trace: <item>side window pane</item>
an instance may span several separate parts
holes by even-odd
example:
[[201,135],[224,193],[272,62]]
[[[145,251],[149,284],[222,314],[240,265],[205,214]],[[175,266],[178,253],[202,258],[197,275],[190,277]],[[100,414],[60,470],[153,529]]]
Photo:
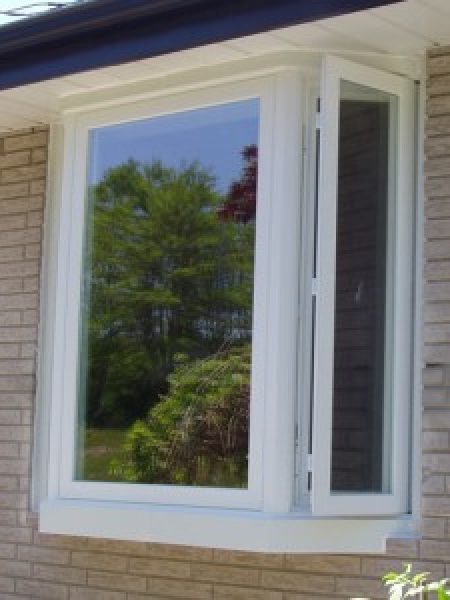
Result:
[[253,99],[91,130],[89,140],[87,210],[83,274],[78,397],[78,419],[76,479],[82,480],[247,488],[252,325],[253,276],[258,154],[259,100]]
[[395,163],[396,97],[373,89],[343,81],[341,86],[339,133],[335,327],[331,490],[335,492],[388,492],[390,484],[389,462],[390,430],[389,367],[385,351],[389,346],[389,282],[392,259],[389,243],[389,229],[392,223],[392,208],[395,202]]

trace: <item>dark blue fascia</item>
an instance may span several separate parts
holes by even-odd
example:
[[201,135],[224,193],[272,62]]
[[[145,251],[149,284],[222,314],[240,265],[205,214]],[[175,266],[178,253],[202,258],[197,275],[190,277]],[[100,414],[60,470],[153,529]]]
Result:
[[274,29],[394,3],[402,0],[96,0],[15,23],[0,29],[0,90],[92,69],[124,63]]

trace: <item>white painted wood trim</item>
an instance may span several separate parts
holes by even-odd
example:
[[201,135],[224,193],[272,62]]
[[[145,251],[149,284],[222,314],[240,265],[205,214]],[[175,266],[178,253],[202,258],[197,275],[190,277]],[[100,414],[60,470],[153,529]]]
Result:
[[[74,92],[68,91],[59,100],[59,106],[62,113],[75,113],[142,100],[182,93],[213,85],[220,85],[269,76],[290,68],[301,71],[305,75],[316,74],[320,67],[323,51],[304,48],[267,52],[232,60],[218,64],[197,67],[191,66],[182,71],[168,73],[146,78],[141,76],[137,80],[119,84]],[[390,72],[404,74],[410,77],[417,77],[419,72],[420,59],[413,57],[378,54],[357,53],[351,55],[355,61]],[[336,55],[348,56],[346,52],[336,52]]]
[[330,74],[326,64],[324,64],[320,91],[321,95],[320,128],[321,135],[319,165],[319,181],[317,248],[316,302],[314,377],[313,453],[313,469],[311,502],[313,511],[326,514],[329,509],[331,470],[333,361],[333,348],[335,281],[335,263],[337,204],[336,200],[339,108],[339,77]]
[[108,502],[92,502],[58,500],[44,502],[41,507],[40,532],[115,539],[188,545],[248,551],[269,552],[346,553],[384,553],[386,539],[416,536],[411,518],[353,519],[315,519],[299,514],[282,514],[245,511],[187,509],[178,507],[119,504]]
[[40,499],[47,497],[49,470],[48,469],[50,414],[51,404],[48,398],[48,392],[51,388],[52,368],[52,361],[48,359],[53,355],[53,343],[54,317],[56,309],[56,296],[55,292],[58,254],[56,247],[59,203],[58,199],[61,189],[61,170],[57,156],[62,156],[63,150],[63,132],[61,124],[54,124],[49,131],[48,164],[43,229],[41,280],[37,362],[37,381],[36,398],[34,410],[34,427],[32,461],[31,500],[31,507],[33,511],[38,511]]
[[292,509],[294,498],[296,400],[297,396],[297,360],[299,293],[299,274],[298,263],[300,254],[301,170],[303,112],[300,75],[290,72],[276,75],[275,101],[273,125],[271,211],[271,225],[265,242],[268,253],[268,267],[264,275],[268,285],[267,339],[264,351],[267,357],[265,378],[266,398],[264,449],[264,499],[263,510],[271,512],[288,512]]
[[415,142],[416,154],[416,179],[414,225],[415,250],[413,259],[415,264],[413,287],[414,300],[413,313],[412,372],[413,392],[411,422],[410,463],[410,510],[413,517],[419,522],[422,514],[422,456],[423,372],[424,333],[423,329],[424,317],[423,292],[424,288],[424,250],[425,238],[424,234],[425,222],[425,183],[424,168],[425,152],[426,84],[425,63],[423,69],[420,80],[416,82],[416,138]]
[[300,279],[299,292],[299,313],[298,318],[299,340],[297,352],[298,376],[297,409],[298,444],[296,462],[297,487],[296,492],[296,506],[309,510],[311,497],[308,487],[309,474],[310,442],[310,428],[311,408],[310,403],[313,383],[311,374],[313,362],[312,350],[313,346],[313,299],[315,294],[313,272],[315,250],[314,246],[315,228],[316,180],[317,133],[317,100],[319,96],[319,88],[318,81],[309,81],[305,89],[303,118],[304,122],[303,151],[302,170],[303,168],[301,208],[301,242],[299,266]]

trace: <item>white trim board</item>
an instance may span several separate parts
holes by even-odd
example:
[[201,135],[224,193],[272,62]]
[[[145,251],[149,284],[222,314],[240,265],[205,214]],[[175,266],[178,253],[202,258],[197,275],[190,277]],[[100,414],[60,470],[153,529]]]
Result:
[[151,505],[132,505],[103,502],[81,502],[66,500],[48,500],[41,505],[40,532],[115,539],[174,544],[262,552],[352,553],[384,553],[386,540],[395,537],[411,537],[415,535],[413,521],[407,517],[399,518],[359,519],[316,519],[294,514],[265,513],[249,511],[203,510]]

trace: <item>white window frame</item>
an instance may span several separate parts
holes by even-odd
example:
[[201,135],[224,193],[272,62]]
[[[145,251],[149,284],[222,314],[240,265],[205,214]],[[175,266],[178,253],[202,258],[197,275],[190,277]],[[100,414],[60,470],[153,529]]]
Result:
[[[292,428],[296,392],[292,385],[295,368],[287,358],[295,353],[296,296],[279,295],[277,291],[295,282],[299,219],[298,192],[299,171],[293,167],[299,146],[285,116],[294,112],[299,104],[299,75],[290,71],[276,76],[197,90],[130,104],[100,109],[69,117],[64,122],[64,155],[58,267],[52,396],[54,400],[50,437],[50,456],[59,458],[50,462],[50,479],[52,492],[64,498],[106,500],[261,510],[268,506],[281,511],[290,511],[292,495],[289,486],[293,456],[286,428]],[[195,486],[181,486],[75,481],[74,476],[76,427],[78,344],[80,321],[80,283],[82,279],[82,243],[85,220],[88,138],[91,129],[209,106],[248,99],[260,98],[259,166],[254,285],[251,400],[250,411],[250,451],[248,489],[231,489]],[[274,188],[284,200],[283,211],[278,210],[272,198]],[[279,348],[279,358],[274,358],[266,349],[270,346]],[[281,411],[279,398],[287,398]],[[281,256],[291,256],[293,260],[283,261]],[[280,469],[279,464],[286,464],[286,469]]]
[[[106,93],[89,108],[68,104],[68,112],[62,115],[62,126],[54,126],[52,164],[51,214],[47,214],[47,255],[48,267],[44,313],[49,318],[42,331],[40,397],[49,397],[49,407],[41,411],[38,423],[49,422],[49,436],[39,442],[43,462],[34,477],[44,476],[47,485],[34,484],[39,496],[40,530],[45,532],[274,552],[382,552],[387,536],[415,533],[416,520],[406,513],[406,501],[399,510],[361,510],[360,503],[353,502],[351,511],[336,510],[323,489],[318,503],[317,487],[326,483],[320,462],[324,458],[323,449],[317,448],[318,435],[313,450],[314,487],[312,497],[307,493],[306,471],[312,465],[305,454],[307,427],[303,421],[297,429],[298,415],[305,417],[304,403],[309,401],[310,338],[299,345],[299,335],[308,337],[310,331],[312,280],[311,271],[313,216],[315,127],[313,106],[318,84],[317,73],[304,58],[288,56],[265,72],[236,69],[236,76],[163,89],[163,85],[135,100]],[[87,131],[94,127],[253,98],[260,97],[260,132],[255,285],[251,423],[251,460],[248,490],[238,490],[82,482],[72,480],[75,424],[78,323],[87,156]],[[325,59],[325,74],[335,65],[343,62],[332,57]],[[316,392],[314,428],[320,427],[320,418]],[[322,89],[322,127],[326,122],[323,100],[328,88]],[[406,224],[412,236],[412,208]],[[351,65],[367,74],[370,67]],[[411,173],[405,159],[402,169]],[[300,439],[296,449],[296,429]],[[413,132],[408,139],[413,147]]]
[[[315,351],[312,510],[317,515],[374,515],[401,514],[407,511],[409,482],[409,432],[405,426],[410,420],[412,391],[411,348],[413,315],[412,308],[414,182],[413,175],[415,115],[414,110],[414,83],[406,78],[334,57],[326,57],[323,64],[320,127],[321,142],[318,214],[318,254],[316,294],[316,338]],[[389,207],[388,226],[389,261],[387,279],[387,318],[392,327],[387,339],[385,361],[387,374],[384,393],[391,400],[392,418],[389,447],[384,443],[385,460],[390,462],[391,491],[384,493],[331,493],[334,326],[337,204],[339,113],[340,84],[343,80],[392,94],[398,99],[398,117],[394,136],[396,157],[394,200]]]

